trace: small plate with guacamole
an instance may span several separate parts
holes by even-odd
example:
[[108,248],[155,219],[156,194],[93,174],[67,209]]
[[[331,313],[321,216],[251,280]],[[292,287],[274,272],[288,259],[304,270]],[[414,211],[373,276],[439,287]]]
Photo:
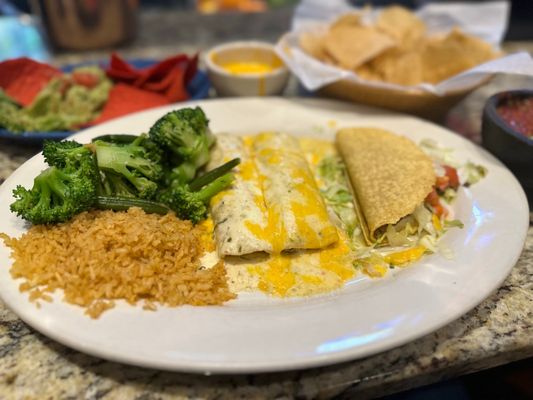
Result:
[[[23,143],[39,145],[45,140],[61,140],[87,126],[99,116],[108,100],[110,92],[115,83],[107,77],[104,69],[98,63],[86,64],[67,65],[61,69],[63,74],[53,78],[41,89],[30,104],[26,106],[22,106],[15,101],[0,89],[0,139],[7,139]],[[202,71],[197,71],[186,87],[190,100],[202,99],[207,97],[210,85],[206,74]],[[147,68],[158,62],[150,59],[136,59],[128,61],[130,65],[136,68]]]

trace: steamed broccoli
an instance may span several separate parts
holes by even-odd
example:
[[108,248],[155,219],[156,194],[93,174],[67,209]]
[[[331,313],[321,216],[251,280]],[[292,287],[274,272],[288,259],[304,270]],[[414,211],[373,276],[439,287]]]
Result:
[[235,159],[198,177],[198,173],[210,159],[210,148],[215,140],[208,127],[208,119],[199,107],[170,112],[156,122],[149,132],[139,136],[111,134],[96,138],[89,144],[83,145],[74,141],[46,142],[43,151],[44,159],[51,166],[35,178],[33,188],[29,190],[19,186],[14,191],[15,202],[11,206],[11,210],[34,224],[61,222],[68,220],[78,213],[93,208],[123,210],[132,207],[141,207],[148,212],[166,213],[171,208],[180,217],[197,223],[206,217],[210,198],[231,185],[234,178],[230,172],[241,160]]
[[101,179],[100,184],[98,188],[98,194],[102,196],[113,197],[118,197],[137,198],[137,193],[135,187],[128,182],[122,175],[110,171],[102,172],[101,170]]
[[136,146],[142,146],[145,150],[145,154],[148,159],[159,164],[163,164],[165,160],[165,153],[163,149],[149,137],[147,133],[143,133],[136,137],[131,143],[131,145]]
[[[163,178],[163,169],[155,157],[156,153],[134,143],[123,145],[112,144],[102,141],[95,141],[92,145],[95,149],[98,168],[103,172],[103,190],[118,191],[117,196],[125,194],[120,192],[127,191],[131,193],[131,197],[137,197],[147,199],[153,198],[158,190],[158,182]],[[121,183],[117,179],[124,179]],[[114,193],[105,193],[109,195]]]
[[33,187],[29,190],[19,185],[13,192],[15,200],[10,207],[13,212],[34,224],[54,223],[67,221],[75,215],[83,211],[90,209],[96,200],[99,173],[95,162],[93,153],[87,148],[76,142],[69,141],[65,142],[48,142],[44,144],[43,152],[47,161],[51,166],[35,178]]
[[170,154],[171,171],[167,178],[169,182],[176,182],[180,184],[188,183],[194,179],[198,169],[205,165],[209,160],[210,156],[209,149],[214,142],[214,137],[210,131],[208,125],[208,120],[200,107],[188,108],[173,111],[160,118],[151,128],[149,132],[150,139],[166,152]]
[[233,174],[228,173],[212,181],[197,191],[193,191],[188,185],[179,186],[179,185],[174,186],[162,192],[159,197],[159,201],[167,206],[174,211],[179,218],[190,220],[195,224],[206,218],[208,209],[209,200],[218,193],[230,186],[234,179]]
[[75,141],[70,141],[66,140],[61,142],[51,141],[45,141],[43,147],[43,155],[47,163],[51,166],[55,166],[59,168],[63,168],[68,164],[72,167],[76,167],[80,161],[86,157],[90,152],[92,156],[92,153],[90,149]]
[[160,192],[158,198],[159,202],[165,204],[174,211],[180,218],[191,220],[194,224],[206,218],[208,201],[218,193],[230,186],[234,179],[233,174],[229,172],[240,163],[240,158],[235,158],[195,179],[189,184],[181,185],[175,182],[168,188]]

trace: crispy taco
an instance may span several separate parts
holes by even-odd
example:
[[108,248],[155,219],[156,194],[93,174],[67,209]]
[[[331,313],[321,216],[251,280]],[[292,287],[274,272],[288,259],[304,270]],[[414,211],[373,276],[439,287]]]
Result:
[[432,160],[414,143],[410,140],[381,129],[360,127],[342,129],[337,132],[336,143],[339,152],[344,160],[353,192],[356,211],[365,240],[369,245],[380,244],[391,244],[398,231],[390,228],[402,220],[406,220],[405,226],[409,226],[407,217],[413,215],[412,219],[416,221],[421,219],[421,214],[432,216],[423,206],[425,198],[432,192],[436,179]]

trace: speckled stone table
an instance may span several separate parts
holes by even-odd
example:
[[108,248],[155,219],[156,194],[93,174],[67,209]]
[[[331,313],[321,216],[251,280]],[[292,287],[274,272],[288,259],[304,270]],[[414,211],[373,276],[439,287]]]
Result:
[[206,376],[167,372],[138,368],[105,361],[71,350],[35,332],[0,304],[0,399],[57,399],[61,398],[108,399],[255,399],[264,398],[287,399],[323,399],[338,395],[341,399],[368,398],[398,391],[533,356],[533,229],[530,229],[525,249],[511,274],[502,286],[480,305],[466,315],[433,333],[406,345],[369,358],[322,368],[292,372],[252,375],[226,376]]
[[[31,329],[0,303],[0,399],[210,399],[313,398],[322,399],[334,397],[345,399],[375,397],[465,374],[533,356],[533,227],[530,227],[524,249],[516,265],[503,285],[477,307],[459,319],[431,334],[398,348],[367,358],[327,367],[300,371],[266,374],[229,376],[207,376],[165,372],[129,366],[106,361],[74,351],[47,338]],[[199,20],[151,11],[141,17],[142,30],[138,41],[121,51],[128,56],[147,57],[161,57],[177,51],[190,51],[195,48],[204,49],[217,42],[242,37],[254,37],[273,41],[288,27],[290,12],[281,9],[266,17],[234,15],[220,17],[203,17]],[[451,125],[474,140],[478,139],[480,110],[487,96],[497,91],[514,87],[533,87],[531,79],[498,77],[490,84],[475,92],[450,114]],[[0,140],[0,182],[7,178],[19,165],[40,150]],[[90,59],[102,59],[104,51],[81,54],[60,54],[54,60],[57,64]],[[521,49],[533,49],[530,43],[509,45]],[[201,29],[201,23],[209,24],[209,29]],[[295,92],[294,81],[288,93]]]

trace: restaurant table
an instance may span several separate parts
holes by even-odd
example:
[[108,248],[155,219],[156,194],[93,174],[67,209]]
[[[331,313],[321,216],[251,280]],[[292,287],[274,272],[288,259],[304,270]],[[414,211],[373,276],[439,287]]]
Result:
[[[153,370],[111,362],[78,352],[51,340],[30,328],[0,302],[0,399],[82,398],[91,399],[162,399],[189,398],[224,399],[247,398],[330,398],[334,396],[343,399],[377,397],[493,367],[533,356],[533,228],[531,224],[522,254],[504,283],[477,307],[455,321],[432,333],[405,345],[370,357],[325,367],[296,371],[262,374],[211,376]],[[274,42],[290,25],[291,8],[283,8],[257,15],[230,14],[202,16],[189,12],[177,12],[153,8],[141,14],[138,40],[118,50],[127,57],[144,57],[159,58],[182,51],[191,52],[204,50],[223,41],[251,38]],[[480,117],[484,101],[491,94],[505,89],[533,87],[533,80],[522,77],[499,76],[473,93],[451,112],[445,123],[474,141],[479,141]],[[40,149],[2,140],[0,144],[0,183]],[[64,53],[55,55],[52,61],[57,65],[108,58],[107,50],[87,53]],[[505,43],[505,50],[533,50],[533,42]],[[293,79],[285,95],[296,95],[299,89]]]

